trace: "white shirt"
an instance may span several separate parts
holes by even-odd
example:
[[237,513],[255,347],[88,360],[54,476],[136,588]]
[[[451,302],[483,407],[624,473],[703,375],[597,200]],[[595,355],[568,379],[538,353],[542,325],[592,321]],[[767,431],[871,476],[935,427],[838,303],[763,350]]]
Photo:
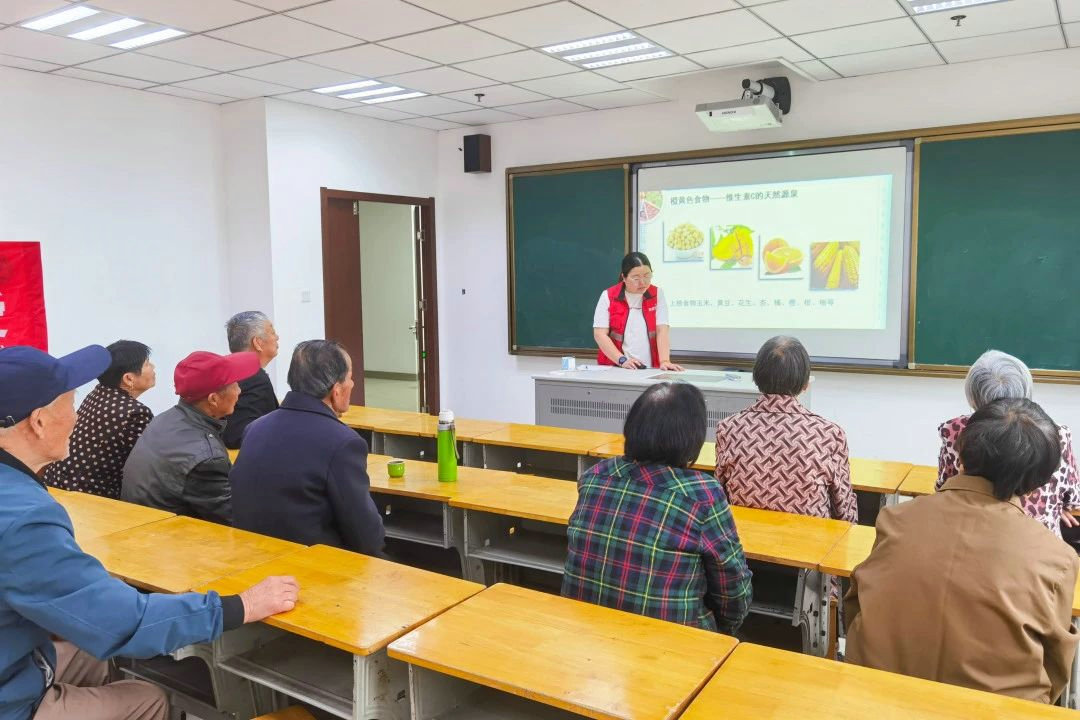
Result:
[[[622,345],[623,354],[640,360],[647,368],[653,365],[647,326],[642,312],[643,294],[626,292],[625,297],[630,309]],[[610,303],[606,289],[601,294],[594,312],[594,328],[609,329],[610,317],[609,309]],[[662,289],[656,288],[657,294],[656,321],[657,327],[661,325],[669,325],[668,308]]]

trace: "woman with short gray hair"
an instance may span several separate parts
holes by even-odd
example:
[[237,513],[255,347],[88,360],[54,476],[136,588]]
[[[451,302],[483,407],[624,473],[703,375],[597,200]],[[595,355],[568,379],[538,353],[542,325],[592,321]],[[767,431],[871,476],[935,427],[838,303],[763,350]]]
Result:
[[[1071,441],[1071,432],[1066,426],[1059,426],[1061,453],[1060,463],[1050,482],[1020,498],[1023,510],[1061,538],[1061,523],[1073,528],[1079,524],[1069,511],[1080,507],[1080,483]],[[1002,399],[1031,399],[1033,382],[1030,370],[1019,358],[997,350],[989,350],[980,356],[970,368],[965,381],[965,393],[971,410],[977,411],[995,401]],[[946,480],[962,472],[956,442],[968,423],[970,415],[964,415],[942,423],[938,429],[942,442],[938,465],[939,473],[935,489],[940,489]]]

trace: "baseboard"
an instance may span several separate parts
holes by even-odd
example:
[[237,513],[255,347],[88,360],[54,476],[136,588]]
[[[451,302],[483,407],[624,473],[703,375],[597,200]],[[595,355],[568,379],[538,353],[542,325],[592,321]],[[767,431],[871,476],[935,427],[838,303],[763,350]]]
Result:
[[365,370],[362,375],[366,378],[405,381],[418,381],[418,375],[414,373],[415,374],[397,372],[381,371]]

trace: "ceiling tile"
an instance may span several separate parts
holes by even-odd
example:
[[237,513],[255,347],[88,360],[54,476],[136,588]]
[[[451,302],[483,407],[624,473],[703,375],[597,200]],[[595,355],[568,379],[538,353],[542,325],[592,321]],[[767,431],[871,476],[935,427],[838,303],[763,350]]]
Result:
[[153,85],[156,83],[136,79],[92,71],[79,68],[63,68],[53,74],[85,80],[124,87],[139,89],[143,89]]
[[525,50],[520,52],[459,64],[458,67],[464,70],[505,82],[533,79],[576,72],[577,68],[571,64],[535,50]]
[[800,35],[792,38],[800,45],[819,58],[848,54],[861,53],[901,46],[925,43],[926,39],[912,20],[908,18],[897,18],[858,26],[835,29]]
[[115,54],[117,50],[104,46],[17,27],[8,27],[0,31],[0,53],[49,62],[62,65],[72,65]]
[[282,60],[282,56],[245,47],[202,35],[189,36],[140,49],[139,53],[205,67],[224,72]]
[[243,0],[247,3],[274,11],[282,12],[295,9],[304,6],[310,5],[316,2],[320,2],[323,0]]
[[962,13],[967,16],[959,26],[949,18],[957,13],[946,12],[930,13],[916,16],[916,21],[933,42],[999,33],[1058,24],[1058,14],[1054,0],[1011,0],[1011,1],[964,8]]
[[434,115],[475,109],[475,106],[452,99],[432,96],[433,97],[423,97],[383,104],[380,107],[421,115]]
[[[465,102],[491,107],[495,107],[537,101],[547,99],[544,95],[514,86],[507,84],[485,87],[445,94],[444,96]],[[478,93],[483,93],[484,97],[478,101],[475,96]]]
[[732,0],[665,0],[661,3],[654,0],[577,0],[579,4],[613,21],[630,28],[634,28],[720,12],[739,8],[738,4]]
[[618,81],[626,81],[672,75],[703,70],[701,66],[683,57],[671,57],[649,61],[639,62],[597,69],[596,72]]
[[590,108],[560,99],[551,99],[537,102],[509,106],[504,109],[526,117],[535,118],[569,114],[593,110]]
[[769,3],[776,2],[776,0],[738,0],[741,5],[749,7],[752,6],[756,6]]
[[1070,47],[1080,47],[1080,22],[1077,22],[1064,25],[1065,33]]
[[513,41],[532,47],[536,47],[577,40],[620,31],[621,27],[595,14],[567,2],[559,2],[473,22],[474,26]]
[[811,56],[786,37],[760,42],[691,54],[686,57],[709,68],[718,68],[754,64],[778,58],[793,62],[809,60]]
[[526,81],[516,83],[518,86],[554,97],[565,97],[610,91],[624,88],[621,84],[592,72],[586,71],[553,77]]
[[376,45],[364,45],[306,57],[304,61],[366,77],[378,77],[417,70],[433,66],[432,62]]
[[761,18],[786,35],[791,35],[865,23],[905,16],[905,10],[894,0],[830,0],[826,3],[819,0],[784,0],[754,8],[754,12]]
[[468,111],[444,115],[438,118],[468,125],[484,125],[521,120],[521,116],[516,115],[499,110],[482,108]]
[[419,6],[459,21],[466,21],[514,11],[543,4],[551,0],[411,0],[412,4]]
[[229,74],[221,74],[175,84],[180,87],[212,93],[238,99],[245,99],[263,96],[281,94],[290,92],[292,88]]
[[820,60],[810,60],[808,61],[796,63],[798,67],[815,79],[821,81],[829,80],[839,78],[839,75]]
[[350,82],[357,80],[356,75],[296,60],[284,61],[238,71],[234,74],[300,89],[312,89]]
[[416,118],[403,120],[400,123],[433,130],[447,130],[467,127],[451,121],[434,118]]
[[213,0],[213,2],[196,2],[192,0],[94,0],[93,5],[125,15],[189,31],[200,32],[233,24],[266,15],[267,10],[232,0]]
[[381,78],[386,82],[401,86],[413,90],[417,90],[433,94],[449,92],[491,85],[491,80],[480,76],[449,67],[435,68]]
[[944,62],[931,44],[922,44],[858,54],[847,55],[830,58],[829,63],[834,70],[844,76],[857,76],[938,65],[943,65]]
[[83,64],[82,68],[140,79],[156,83],[169,83],[209,75],[212,71],[202,68],[134,53],[123,53]]
[[69,4],[60,0],[3,0],[0,4],[0,23],[14,24],[48,14]]
[[289,93],[273,96],[277,99],[285,100],[330,109],[341,109],[355,107],[355,103],[330,95],[304,91],[299,92]]
[[673,51],[680,53],[688,53],[714,49],[774,38],[780,36],[777,32],[746,10],[735,10],[696,18],[641,28],[638,32],[642,35]]
[[1013,55],[1064,48],[1064,41],[1060,26],[1052,26],[1007,33],[941,42],[936,44],[939,50],[950,63]]
[[416,115],[395,110],[366,105],[348,108],[343,112],[389,121],[393,121],[412,118]]
[[4,55],[0,54],[0,65],[42,72],[47,72],[62,67],[61,65],[24,58],[8,55]]
[[603,109],[662,102],[666,102],[667,98],[660,97],[634,89],[627,89],[618,91],[574,97],[574,102],[596,109]]
[[150,88],[146,92],[151,92],[165,94],[186,99],[218,104],[233,102],[234,98],[173,86],[168,85]]
[[371,41],[413,33],[452,23],[448,19],[398,0],[330,0],[326,2],[309,6],[289,13],[293,17]]
[[521,49],[521,46],[490,34],[465,25],[454,25],[426,32],[388,40],[381,44],[409,53],[445,64],[449,64],[507,53]]
[[1075,21],[1080,21],[1080,0],[1058,0],[1063,22],[1069,23]]
[[312,25],[295,19],[280,15],[274,15],[214,31],[209,34],[220,39],[291,57],[323,52],[357,44],[355,38]]

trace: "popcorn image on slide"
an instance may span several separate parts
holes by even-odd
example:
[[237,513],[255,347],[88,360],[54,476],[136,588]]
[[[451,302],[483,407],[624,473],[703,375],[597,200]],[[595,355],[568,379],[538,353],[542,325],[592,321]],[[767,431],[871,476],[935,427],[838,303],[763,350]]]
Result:
[[737,224],[725,226],[713,226],[709,228],[710,246],[710,270],[746,270],[752,268],[754,255],[754,233],[752,229],[744,225]]
[[666,236],[663,248],[663,258],[665,262],[702,262],[704,258],[704,248],[705,236],[703,231],[692,223],[687,222],[677,225],[669,231],[665,226]]
[[860,242],[835,242],[811,243],[811,255],[812,259],[810,289],[828,291],[858,289],[860,273]]
[[804,254],[802,250],[791,246],[785,239],[776,236],[763,246],[758,267],[760,280],[792,280],[801,279],[805,276],[804,269]]

